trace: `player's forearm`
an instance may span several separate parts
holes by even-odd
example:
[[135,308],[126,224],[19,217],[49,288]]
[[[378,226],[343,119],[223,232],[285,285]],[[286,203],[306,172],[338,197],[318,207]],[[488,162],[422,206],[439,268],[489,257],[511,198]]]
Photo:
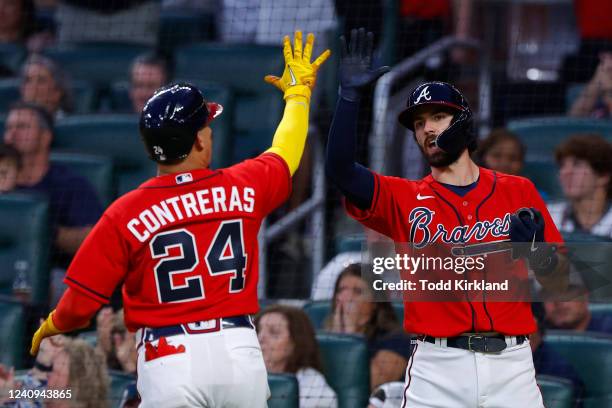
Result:
[[267,151],[277,154],[283,158],[288,166],[292,176],[299,166],[304,150],[308,130],[309,108],[309,101],[306,95],[294,95],[287,98],[283,117],[276,131],[272,142],[272,146]]
[[78,249],[92,228],[92,226],[84,226],[82,227],[62,227],[58,228],[56,239],[56,244],[59,249],[68,254],[74,254]]
[[374,188],[374,176],[368,169],[355,162],[355,156],[359,102],[349,101],[343,98],[339,98],[329,134],[326,154],[325,165],[327,177],[340,189],[347,199],[361,209],[368,209],[371,205]]
[[102,305],[102,304],[74,289],[68,288],[64,293],[57,306],[53,316],[53,325],[63,332],[67,332],[83,328],[89,325],[91,320]]
[[582,91],[579,96],[573,104],[570,110],[570,116],[574,116],[579,117],[589,116],[591,112],[596,105],[599,94],[599,86],[596,81],[591,81]]

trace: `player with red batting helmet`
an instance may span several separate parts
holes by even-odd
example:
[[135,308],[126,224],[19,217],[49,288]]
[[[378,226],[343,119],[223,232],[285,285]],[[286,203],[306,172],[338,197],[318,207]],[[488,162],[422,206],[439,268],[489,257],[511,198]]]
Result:
[[[565,256],[556,250],[562,239],[534,185],[528,179],[494,172],[477,166],[470,158],[470,152],[476,148],[476,136],[473,127],[473,116],[465,97],[452,85],[441,82],[427,82],[416,87],[409,97],[407,108],[399,116],[400,123],[414,132],[415,140],[431,168],[431,174],[417,182],[378,174],[353,161],[359,100],[364,90],[389,68],[372,69],[372,35],[361,29],[352,31],[349,45],[343,44],[339,70],[340,94],[328,140],[326,166],[328,176],[344,194],[347,213],[365,226],[391,238],[397,244],[408,243],[411,248],[432,248],[436,245],[457,246],[461,255],[478,253],[486,247],[492,253],[508,248],[511,243],[530,242],[526,245],[512,245],[513,255],[521,258],[514,261],[509,256],[508,274],[519,273],[527,279],[527,264],[544,287],[559,289],[567,280],[568,264]],[[456,301],[415,301],[404,291],[404,329],[417,335],[407,369],[402,407],[543,407],[542,397],[537,386],[528,337],[536,328],[529,301],[514,299],[510,301],[491,301],[492,293],[481,289],[466,296],[462,290]],[[450,275],[462,273],[451,269]]]
[[299,165],[307,135],[310,97],[319,67],[329,57],[329,50],[311,63],[314,36],[310,33],[303,49],[302,33],[297,31],[293,49],[288,36],[284,40],[285,70],[281,78],[268,76],[264,79],[284,91],[285,112],[274,136],[271,148],[256,158],[219,170],[210,170],[213,134],[209,125],[222,111],[221,105],[207,101],[197,88],[187,83],[172,84],[158,90],[145,105],[140,118],[140,133],[149,156],[157,163],[159,175],[118,199],[108,208],[80,248],[66,274],[67,289],[59,303],[35,334],[32,341],[31,354],[36,355],[42,338],[88,326],[97,309],[109,301],[115,287],[121,283],[127,329],[138,332],[137,386],[144,407],[265,407],[269,393],[266,370],[258,341],[250,315],[257,312],[258,249],[257,236],[263,218],[287,199],[291,189],[291,178]]

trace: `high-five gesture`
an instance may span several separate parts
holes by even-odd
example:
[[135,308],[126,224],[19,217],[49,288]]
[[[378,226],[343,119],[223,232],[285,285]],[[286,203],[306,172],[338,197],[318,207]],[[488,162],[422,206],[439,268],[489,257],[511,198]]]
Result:
[[340,87],[340,93],[343,98],[352,101],[360,99],[361,91],[374,82],[385,73],[389,71],[389,67],[385,66],[375,69],[372,68],[373,57],[373,33],[369,32],[366,34],[365,28],[351,29],[350,42],[347,47],[345,36],[340,36],[341,46],[340,44],[341,53],[339,73]]
[[292,50],[289,36],[285,36],[283,41],[284,45],[284,49],[285,69],[281,78],[267,74],[265,81],[275,86],[285,93],[285,98],[291,95],[286,92],[291,88],[297,86],[305,86],[309,88],[305,92],[309,98],[310,92],[315,86],[317,72],[320,67],[327,59],[331,54],[330,50],[325,50],[314,62],[310,63],[314,41],[314,36],[311,32],[307,36],[307,41],[303,49],[302,35],[302,31],[295,31],[294,46]]

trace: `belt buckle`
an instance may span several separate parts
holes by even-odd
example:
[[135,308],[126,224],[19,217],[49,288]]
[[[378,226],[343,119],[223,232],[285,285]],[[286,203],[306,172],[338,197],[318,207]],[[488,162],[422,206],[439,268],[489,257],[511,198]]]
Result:
[[[468,350],[474,352],[478,350],[472,350],[472,339],[475,339],[473,338],[484,340],[485,338],[485,336],[479,335],[471,335],[469,336],[468,337]],[[486,340],[483,345],[484,345],[484,351],[486,352],[487,347],[486,346]]]

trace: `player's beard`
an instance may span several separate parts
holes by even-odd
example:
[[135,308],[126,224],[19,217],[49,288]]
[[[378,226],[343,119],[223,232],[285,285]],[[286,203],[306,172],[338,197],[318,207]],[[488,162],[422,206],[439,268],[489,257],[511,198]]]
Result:
[[[428,153],[426,149],[417,142],[417,144],[419,147],[426,160],[431,167],[440,168],[447,167],[456,162],[460,156],[462,152],[456,153],[449,153],[445,151],[441,150],[433,153]],[[428,143],[428,140],[425,141]]]

